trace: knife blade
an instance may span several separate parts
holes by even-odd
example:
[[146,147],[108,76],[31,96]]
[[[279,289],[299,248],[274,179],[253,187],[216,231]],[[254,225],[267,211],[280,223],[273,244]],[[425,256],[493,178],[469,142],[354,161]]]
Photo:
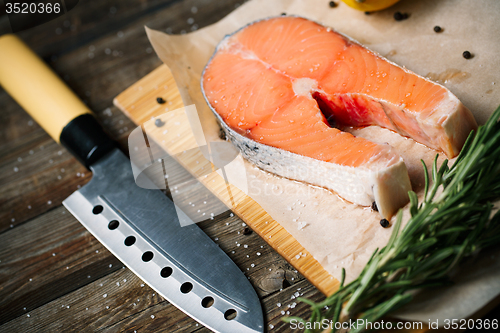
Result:
[[144,189],[136,185],[130,161],[106,135],[88,109],[78,98],[20,39],[13,35],[0,36],[0,83],[5,89],[54,139],[65,147],[83,164],[92,171],[93,176],[90,182],[63,201],[65,207],[106,247],[130,269],[161,295],[188,315],[216,332],[263,332],[263,314],[258,296],[246,277],[224,252],[194,223],[187,226],[181,226],[174,203],[159,190]]

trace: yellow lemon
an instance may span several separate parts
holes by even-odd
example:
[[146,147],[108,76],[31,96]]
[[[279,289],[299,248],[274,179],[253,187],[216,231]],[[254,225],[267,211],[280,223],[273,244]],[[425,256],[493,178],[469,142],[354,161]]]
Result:
[[389,7],[393,5],[399,1],[400,0],[341,0],[345,3],[351,7],[361,11],[369,12],[381,10]]

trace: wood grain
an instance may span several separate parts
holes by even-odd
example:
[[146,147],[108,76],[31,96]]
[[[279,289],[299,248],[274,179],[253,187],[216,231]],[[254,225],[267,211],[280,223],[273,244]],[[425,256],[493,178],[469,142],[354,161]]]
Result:
[[[88,181],[92,175],[62,148],[58,147],[40,127],[0,88],[0,300],[1,332],[107,331],[114,332],[209,332],[158,296],[126,269],[73,218],[60,204],[61,200]],[[68,84],[91,108],[108,133],[125,148],[127,136],[136,125],[111,103],[115,96],[162,64],[153,52],[144,32],[144,26],[174,33],[191,30],[195,24],[200,28],[217,21],[232,11],[243,0],[106,0],[100,1],[80,0],[78,6],[65,16],[19,34]],[[308,306],[298,302],[294,308],[283,308],[294,303],[292,297],[297,291],[317,301],[325,297],[255,232],[245,235],[241,218],[228,212],[199,225],[231,258],[249,278],[263,302],[267,332],[290,332],[289,327],[281,321],[283,310],[307,319],[310,314]],[[6,15],[0,15],[0,35],[8,31],[8,21]]]
[[[89,234],[81,226],[60,204],[63,199],[90,179],[91,174],[62,148],[56,145],[44,131],[0,88],[0,263],[0,305],[2,313],[0,331],[11,332],[35,331],[40,332],[77,330],[92,332],[94,327],[114,331],[147,331],[155,327],[160,332],[179,332],[208,331],[163,300],[158,300],[160,307],[148,302],[138,311],[126,306],[107,318],[105,308],[95,306],[103,296],[97,293],[99,285],[114,285],[121,280],[113,272],[131,274]],[[192,16],[199,27],[215,22],[234,9],[242,1],[224,0],[215,2],[206,0],[172,1],[83,1],[71,13],[70,18],[62,17],[38,27],[20,34],[95,112],[98,119],[108,132],[126,148],[126,138],[135,125],[112,104],[113,97],[160,65],[144,34],[144,24],[156,29],[178,33],[193,26],[186,21]],[[280,289],[287,290],[293,284],[304,282],[304,278],[255,233],[245,234],[241,219],[228,213],[217,216],[214,221],[199,224],[247,275],[262,299],[272,295],[279,299]],[[124,303],[131,291],[109,294],[106,298],[119,305]],[[152,327],[150,314],[163,319],[163,325]],[[138,299],[151,292],[139,285]],[[67,312],[78,302],[85,306],[77,311]],[[151,11],[151,3],[165,6]],[[6,16],[1,16],[0,29],[4,26]],[[249,248],[237,247],[236,243],[247,244]],[[118,9],[114,15],[109,15],[112,7]],[[199,10],[196,14],[192,13],[193,6]],[[56,33],[57,27],[62,29],[61,35]],[[116,25],[116,17],[121,23]]]

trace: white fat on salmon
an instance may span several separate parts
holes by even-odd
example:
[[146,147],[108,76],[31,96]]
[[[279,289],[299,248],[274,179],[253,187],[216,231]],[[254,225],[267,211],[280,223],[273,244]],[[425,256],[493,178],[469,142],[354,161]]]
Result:
[[[390,147],[386,146],[387,150],[381,150],[381,156],[373,156],[373,161],[365,167],[350,167],[323,161],[292,153],[285,150],[262,144],[237,133],[224,123],[221,118],[217,115],[219,122],[227,137],[239,150],[244,158],[253,164],[266,171],[290,179],[322,187],[333,191],[343,198],[353,203],[369,207],[374,201],[381,216],[385,218],[389,218],[408,202],[408,192],[412,189],[406,166],[402,158]],[[386,159],[389,150],[392,158]]]

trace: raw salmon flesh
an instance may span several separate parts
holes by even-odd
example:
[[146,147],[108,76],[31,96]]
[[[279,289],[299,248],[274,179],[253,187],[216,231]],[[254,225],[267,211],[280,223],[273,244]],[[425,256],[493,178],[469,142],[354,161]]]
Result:
[[224,38],[204,70],[202,78],[202,90],[208,103],[228,137],[240,150],[245,158],[263,169],[281,176],[324,187],[359,205],[369,206],[375,201],[382,217],[389,218],[402,206],[408,202],[408,192],[411,188],[409,177],[403,160],[391,146],[377,144],[342,131],[336,127],[374,125],[389,129],[452,157],[458,154],[468,135],[477,125],[470,111],[446,88],[394,64],[351,39],[317,23],[300,17],[286,17],[271,18],[255,22]]

